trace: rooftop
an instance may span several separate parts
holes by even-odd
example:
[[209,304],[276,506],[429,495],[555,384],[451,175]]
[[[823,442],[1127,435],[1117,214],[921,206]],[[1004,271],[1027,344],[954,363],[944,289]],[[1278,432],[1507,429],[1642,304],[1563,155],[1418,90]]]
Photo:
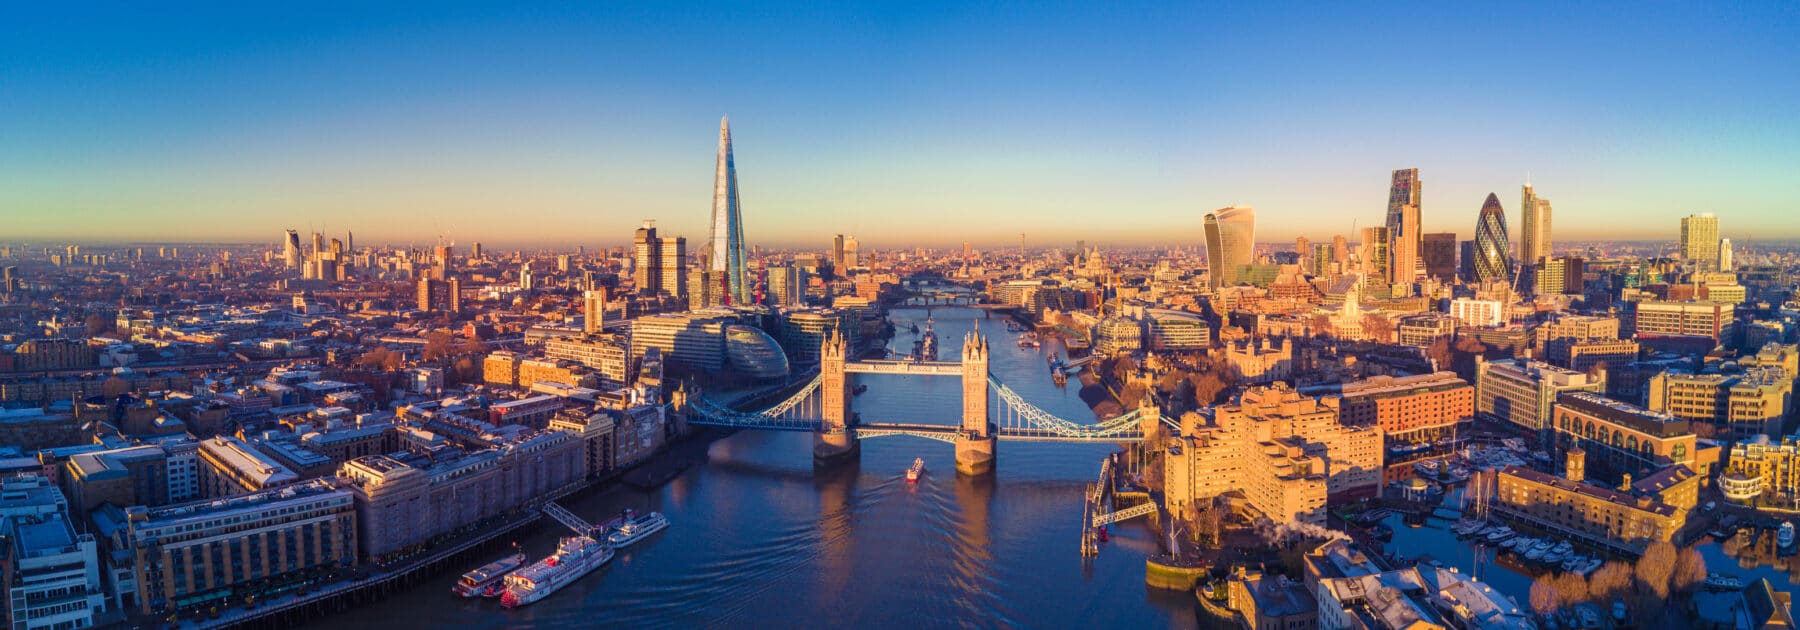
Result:
[[1689,422],[1666,413],[1651,411],[1642,407],[1609,398],[1597,393],[1581,391],[1560,393],[1557,403],[1565,408],[1645,433],[1662,437],[1672,437],[1692,433]]

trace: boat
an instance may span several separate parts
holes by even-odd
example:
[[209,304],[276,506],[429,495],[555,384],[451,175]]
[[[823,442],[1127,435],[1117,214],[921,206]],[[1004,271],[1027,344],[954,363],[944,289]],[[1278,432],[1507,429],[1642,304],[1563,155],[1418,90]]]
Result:
[[1777,542],[1781,548],[1786,548],[1794,545],[1795,535],[1795,527],[1791,521],[1783,521],[1780,526],[1777,535]]
[[1487,538],[1488,542],[1495,543],[1514,537],[1515,535],[1511,528],[1504,525],[1488,533]]
[[1036,332],[1028,331],[1021,334],[1018,338],[1018,346],[1022,348],[1037,348],[1041,345]]
[[505,587],[499,599],[502,607],[513,608],[528,605],[544,598],[605,564],[614,556],[614,549],[605,543],[588,536],[573,536],[560,539],[556,552],[540,560],[505,576]]
[[1540,561],[1553,566],[1560,565],[1567,557],[1566,553],[1556,551],[1553,549],[1543,554]]
[[861,394],[867,391],[868,387],[866,384],[858,384],[852,391],[853,396]]
[[1744,589],[1745,584],[1741,579],[1735,576],[1717,573],[1711,573],[1703,582],[1703,587],[1709,590],[1724,591]]
[[1604,558],[1594,557],[1588,559],[1586,563],[1575,572],[1581,575],[1586,576],[1595,571],[1605,564]]
[[514,553],[464,574],[452,589],[453,593],[464,598],[489,597],[497,596],[504,587],[502,581],[508,573],[525,564],[526,556],[522,553]]
[[916,458],[906,473],[907,482],[916,482],[924,470],[925,466],[925,461],[921,458]]
[[626,518],[608,537],[608,543],[617,548],[623,548],[635,543],[667,527],[669,523],[668,519],[659,512],[650,512],[641,516],[632,514],[628,512]]
[[1482,521],[1470,519],[1463,519],[1452,525],[1451,531],[1458,536],[1468,536],[1485,525]]
[[1439,472],[1440,465],[1437,460],[1427,460],[1414,463],[1414,471],[1423,476],[1429,478],[1436,478]]
[[918,359],[922,361],[936,361],[938,356],[938,340],[934,330],[934,322],[929,315],[921,338],[916,345]]

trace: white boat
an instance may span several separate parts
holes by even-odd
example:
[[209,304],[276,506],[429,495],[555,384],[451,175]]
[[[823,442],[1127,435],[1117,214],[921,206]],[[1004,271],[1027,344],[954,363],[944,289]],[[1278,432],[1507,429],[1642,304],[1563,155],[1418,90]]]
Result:
[[668,519],[659,512],[652,512],[642,515],[628,515],[620,525],[607,537],[613,547],[620,548],[629,546],[667,527],[669,523]]
[[1552,550],[1552,551],[1565,556],[1571,554],[1574,550],[1573,544],[1566,540],[1564,540],[1556,543]]
[[453,593],[465,598],[488,597],[497,596],[504,586],[501,582],[505,576],[525,563],[527,557],[522,553],[516,553],[490,563],[464,574],[453,588]]
[[1590,558],[1582,567],[1575,571],[1584,576],[1591,574],[1605,564],[1605,560],[1599,557]]
[[1481,529],[1486,525],[1483,521],[1470,519],[1461,521],[1452,526],[1451,530],[1458,536],[1468,536]]
[[916,482],[923,471],[925,466],[925,461],[921,458],[916,458],[906,473],[906,478],[908,482]]
[[1501,527],[1491,532],[1487,536],[1488,542],[1500,542],[1512,537],[1516,534],[1509,527],[1505,526]]
[[1564,553],[1553,550],[1547,552],[1542,556],[1541,561],[1547,564],[1554,565],[1559,565],[1568,556]]
[[574,536],[560,539],[556,552],[526,567],[505,576],[506,587],[500,597],[502,607],[513,608],[531,604],[546,597],[603,565],[613,557],[614,551],[611,546],[587,536]]
[[1723,591],[1732,590],[1739,590],[1743,589],[1745,585],[1741,579],[1735,576],[1716,573],[1711,573],[1703,582],[1703,587],[1709,590],[1719,590]]
[[1780,547],[1785,548],[1792,546],[1795,539],[1795,527],[1791,521],[1784,521],[1779,528],[1777,535],[1777,541]]

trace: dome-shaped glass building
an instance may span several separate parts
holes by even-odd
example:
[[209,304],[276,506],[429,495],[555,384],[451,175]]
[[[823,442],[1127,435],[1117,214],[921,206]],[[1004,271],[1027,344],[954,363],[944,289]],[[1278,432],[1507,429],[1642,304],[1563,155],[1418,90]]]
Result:
[[739,375],[755,379],[773,379],[787,376],[789,372],[788,358],[779,344],[765,332],[755,327],[742,325],[731,325],[726,327],[725,333],[727,357],[732,368]]

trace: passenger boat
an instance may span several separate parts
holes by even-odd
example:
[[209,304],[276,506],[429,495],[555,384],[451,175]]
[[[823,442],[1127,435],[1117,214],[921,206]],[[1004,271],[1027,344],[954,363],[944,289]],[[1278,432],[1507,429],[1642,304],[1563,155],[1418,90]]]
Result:
[[921,458],[916,458],[906,473],[906,478],[908,482],[916,482],[923,471],[925,467],[925,461]]
[[608,540],[615,548],[623,548],[635,543],[667,527],[669,523],[668,519],[659,512],[651,512],[640,516],[627,513],[625,520],[608,536]]
[[490,563],[464,574],[452,590],[456,595],[466,598],[487,597],[497,596],[504,587],[502,581],[505,576],[525,563],[527,559],[523,553],[516,553]]
[[1795,540],[1795,527],[1791,521],[1784,521],[1781,524],[1777,534],[1777,541],[1780,547],[1785,548],[1792,546]]
[[526,567],[505,576],[505,588],[500,597],[502,607],[513,608],[531,604],[546,597],[603,565],[613,557],[614,551],[611,546],[587,536],[573,536],[560,539],[556,552]]

